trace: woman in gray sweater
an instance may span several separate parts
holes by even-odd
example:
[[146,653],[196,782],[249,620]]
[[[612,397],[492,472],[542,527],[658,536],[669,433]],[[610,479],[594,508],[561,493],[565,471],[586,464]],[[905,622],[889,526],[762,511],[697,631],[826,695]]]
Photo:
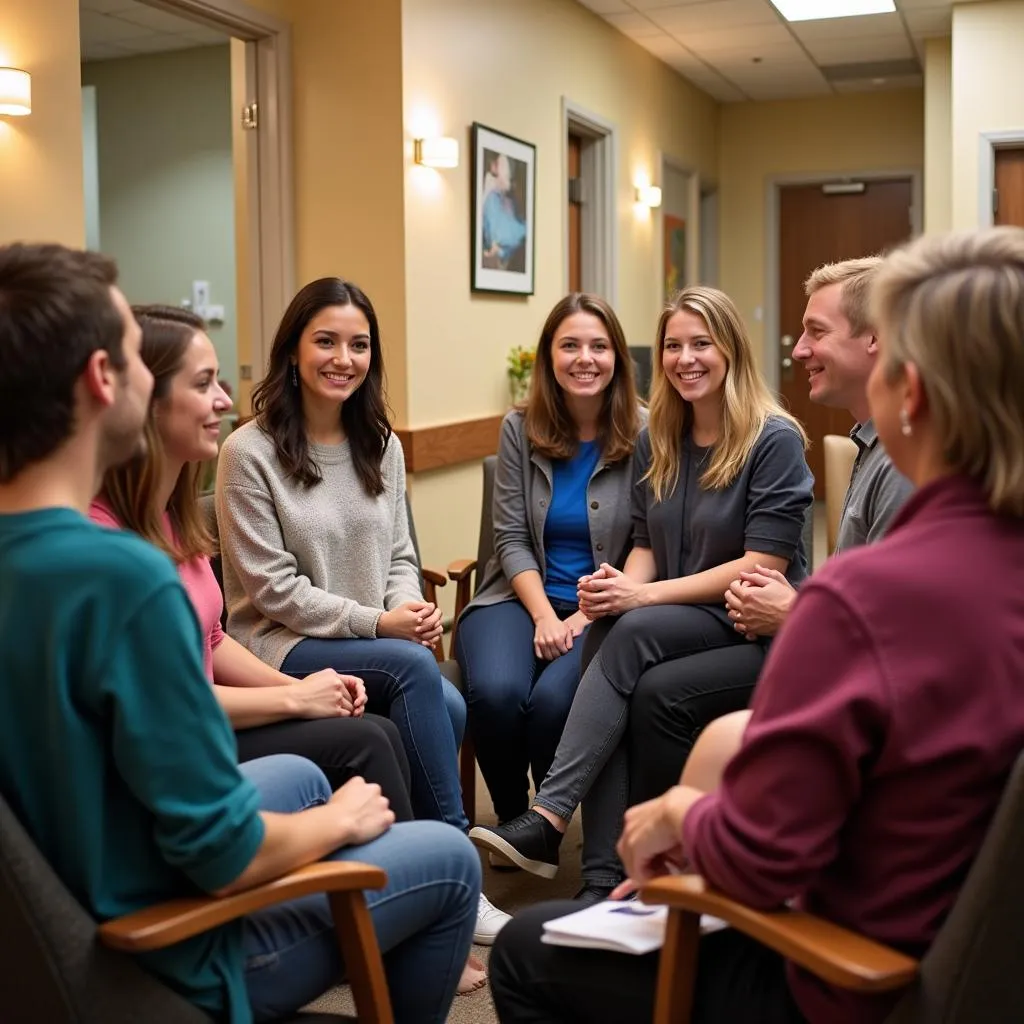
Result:
[[[254,419],[234,432],[223,444],[217,478],[217,511],[221,537],[229,634],[267,663],[297,677],[326,667],[363,679],[371,709],[391,718],[402,736],[411,766],[413,808],[418,817],[441,820],[467,832],[457,769],[457,747],[466,721],[463,698],[441,675],[432,649],[442,636],[441,610],[423,600],[406,511],[404,453],[388,421],[379,325],[371,302],[357,286],[334,277],[308,283],[291,301],[274,338],[267,373],[253,393]],[[475,941],[490,942],[508,918],[481,896]]]
[[625,335],[612,308],[597,296],[574,292],[558,302],[547,318],[538,343],[530,393],[524,407],[507,413],[501,430],[493,507],[495,553],[484,570],[480,588],[461,618],[456,633],[456,653],[465,681],[477,757],[499,821],[512,819],[528,808],[528,767],[537,786],[549,770],[580,676],[580,655],[588,619],[578,610],[577,582],[604,561],[622,566],[630,544],[631,457],[642,423]]

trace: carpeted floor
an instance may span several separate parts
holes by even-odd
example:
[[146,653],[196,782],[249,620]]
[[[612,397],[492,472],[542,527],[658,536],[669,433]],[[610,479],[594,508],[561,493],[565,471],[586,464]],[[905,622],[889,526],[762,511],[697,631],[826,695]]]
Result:
[[[509,913],[548,899],[571,898],[580,886],[580,849],[582,840],[578,814],[572,823],[562,847],[562,865],[556,878],[548,881],[524,872],[498,872],[491,869],[484,859],[484,891],[494,904]],[[455,998],[447,1024],[498,1024],[488,986],[475,993]],[[324,1012],[355,1013],[348,987],[340,987],[326,994],[309,1008]],[[817,568],[827,558],[825,509],[824,502],[816,502],[815,513],[813,565]],[[477,792],[477,822],[483,824],[495,822],[486,787],[478,771]],[[473,946],[473,950],[486,962],[490,947]]]
[[[580,887],[580,848],[582,840],[577,814],[562,845],[563,863],[555,880],[548,881],[524,872],[501,872],[491,869],[483,858],[484,891],[493,904],[509,913],[547,899],[571,898]],[[456,998],[448,1018],[449,1024],[496,1024],[497,1019],[487,986],[477,992]],[[350,992],[347,987],[339,987],[327,993],[307,1009],[322,1012],[355,1014]],[[495,823],[486,788],[478,771],[477,792],[477,822],[482,824]],[[472,950],[486,962],[490,947],[474,946]]]

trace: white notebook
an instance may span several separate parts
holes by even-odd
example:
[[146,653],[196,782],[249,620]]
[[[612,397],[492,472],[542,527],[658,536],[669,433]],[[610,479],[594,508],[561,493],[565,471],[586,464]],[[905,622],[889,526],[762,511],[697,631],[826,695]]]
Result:
[[[601,949],[637,955],[646,954],[663,946],[668,907],[652,906],[636,901],[605,901],[592,905],[580,911],[546,922],[543,926],[542,942],[549,944],[579,948]],[[729,927],[725,921],[703,914],[701,921],[701,934]]]

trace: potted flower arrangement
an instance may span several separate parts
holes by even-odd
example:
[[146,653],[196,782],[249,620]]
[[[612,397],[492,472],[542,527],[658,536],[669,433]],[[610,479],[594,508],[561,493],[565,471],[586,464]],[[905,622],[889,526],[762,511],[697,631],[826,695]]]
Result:
[[507,371],[511,401],[513,405],[525,400],[528,392],[530,380],[535,361],[535,351],[521,346],[515,346],[510,351],[507,358]]

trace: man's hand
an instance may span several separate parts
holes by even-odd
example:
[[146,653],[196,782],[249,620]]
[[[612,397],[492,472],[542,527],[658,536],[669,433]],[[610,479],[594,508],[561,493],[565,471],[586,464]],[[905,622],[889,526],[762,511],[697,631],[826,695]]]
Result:
[[725,602],[735,629],[751,641],[760,636],[774,636],[784,623],[797,596],[797,592],[781,572],[757,565],[753,572],[742,572],[725,593]]
[[354,777],[332,794],[329,805],[337,810],[345,825],[345,845],[356,845],[368,842],[378,837],[388,830],[395,821],[394,812],[390,809],[388,800],[383,796],[379,785],[366,782],[362,777]]
[[626,811],[623,831],[617,846],[617,851],[633,888],[641,886],[653,878],[684,868],[686,860],[682,845],[682,825],[689,808],[705,794],[689,787],[675,786],[660,797],[633,807]]
[[596,572],[579,580],[577,592],[581,611],[589,620],[611,615],[620,615],[634,608],[641,606],[645,585],[634,580],[607,563],[602,563]]

